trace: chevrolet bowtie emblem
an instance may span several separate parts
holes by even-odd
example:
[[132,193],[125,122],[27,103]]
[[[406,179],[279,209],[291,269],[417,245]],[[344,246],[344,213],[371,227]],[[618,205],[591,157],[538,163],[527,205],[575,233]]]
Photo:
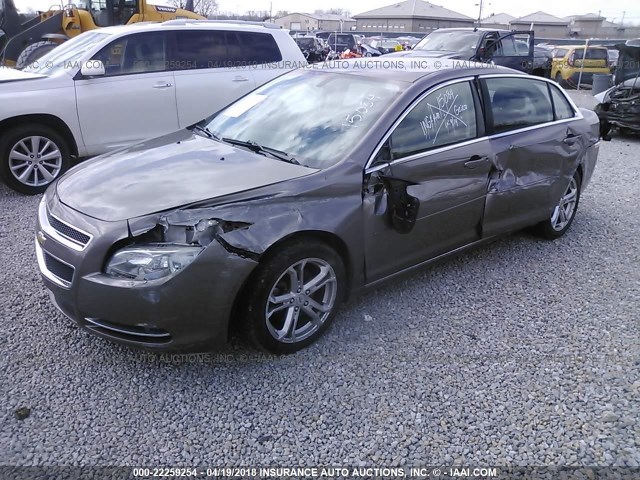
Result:
[[44,245],[47,239],[43,232],[42,231],[38,231],[36,236],[38,243],[42,246]]

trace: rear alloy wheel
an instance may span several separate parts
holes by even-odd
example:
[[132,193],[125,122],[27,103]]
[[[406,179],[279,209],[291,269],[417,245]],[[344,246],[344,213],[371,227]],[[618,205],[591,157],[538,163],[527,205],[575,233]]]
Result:
[[250,340],[258,347],[271,353],[278,354],[292,353],[314,342],[328,327],[333,318],[337,305],[344,298],[345,270],[342,261],[335,251],[323,243],[312,241],[292,243],[269,258],[259,266],[248,296],[244,316],[245,330]]
[[578,173],[576,172],[570,182],[566,190],[556,206],[549,220],[541,222],[537,227],[540,234],[547,239],[555,239],[561,237],[570,227],[576,215],[580,197],[580,178]]
[[69,167],[69,150],[63,138],[50,128],[43,126],[35,126],[31,127],[19,127],[8,132],[0,143],[0,152],[2,164],[0,166],[0,175],[6,184],[11,188],[24,194],[37,194],[42,192]]

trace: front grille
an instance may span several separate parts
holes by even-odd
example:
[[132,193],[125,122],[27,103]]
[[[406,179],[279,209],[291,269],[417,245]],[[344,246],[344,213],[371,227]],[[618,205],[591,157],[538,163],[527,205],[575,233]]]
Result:
[[49,272],[56,277],[66,283],[70,285],[72,283],[74,274],[74,268],[52,256],[45,251],[43,251],[44,261],[46,267]]
[[64,237],[84,247],[90,240],[92,238],[88,235],[61,221],[52,215],[47,211],[47,218],[50,225],[55,231]]
[[101,319],[95,318],[85,318],[85,326],[89,329],[97,333],[129,342],[149,344],[163,344],[171,341],[171,334],[165,330],[156,328],[133,326],[125,326],[111,323]]

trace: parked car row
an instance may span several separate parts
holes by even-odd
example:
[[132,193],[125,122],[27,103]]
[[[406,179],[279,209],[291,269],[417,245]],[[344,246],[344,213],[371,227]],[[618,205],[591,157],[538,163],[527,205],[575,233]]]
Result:
[[0,69],[0,169],[2,180],[13,189],[28,194],[40,193],[71,166],[73,159],[94,156],[192,125],[273,78],[307,63],[303,54],[285,30],[266,25],[215,23],[184,20],[175,20],[159,24],[139,24],[131,26],[110,27],[88,32],[66,42],[22,71],[7,69]]

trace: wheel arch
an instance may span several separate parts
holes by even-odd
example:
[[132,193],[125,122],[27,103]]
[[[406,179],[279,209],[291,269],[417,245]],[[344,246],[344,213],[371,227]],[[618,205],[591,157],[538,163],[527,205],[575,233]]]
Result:
[[73,134],[65,122],[55,115],[47,114],[26,114],[5,119],[0,122],[0,131],[3,132],[8,131],[9,129],[30,124],[38,124],[46,126],[53,129],[58,133],[66,140],[72,155],[78,157],[78,146]]
[[[305,239],[312,240],[317,240],[328,245],[335,250],[342,260],[346,273],[345,300],[349,297],[351,289],[353,274],[353,266],[351,258],[351,254],[345,242],[336,234],[332,232],[313,230],[302,230],[287,235],[270,245],[260,257],[259,263],[263,261],[276,253],[280,249],[287,245],[286,244]],[[254,268],[252,272],[246,279],[237,293],[233,302],[231,311],[229,328],[228,330],[229,334],[233,331],[236,326],[240,324],[237,317],[241,303],[245,300],[248,290],[251,286],[258,269]]]

